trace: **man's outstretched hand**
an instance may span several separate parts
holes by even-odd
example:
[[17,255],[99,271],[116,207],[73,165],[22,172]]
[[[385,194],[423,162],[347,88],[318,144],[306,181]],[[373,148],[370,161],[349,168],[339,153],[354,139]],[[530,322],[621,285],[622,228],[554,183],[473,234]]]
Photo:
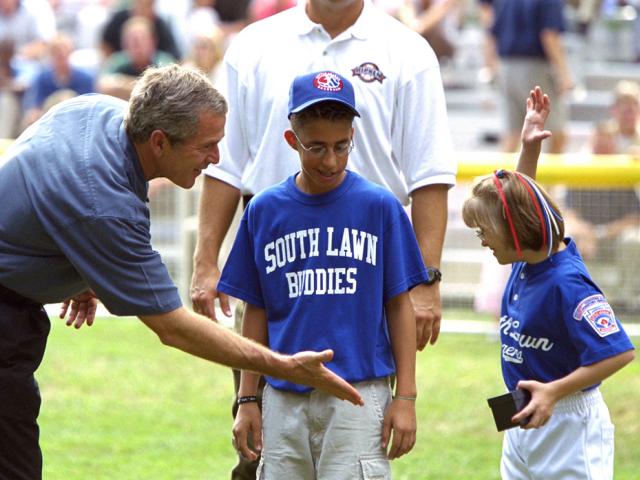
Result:
[[295,383],[302,384],[309,386],[350,402],[356,405],[364,405],[364,401],[356,389],[346,381],[324,366],[324,364],[332,360],[333,356],[333,351],[329,349],[321,352],[315,352],[307,351],[297,353],[288,358],[289,362],[285,371],[286,379]]

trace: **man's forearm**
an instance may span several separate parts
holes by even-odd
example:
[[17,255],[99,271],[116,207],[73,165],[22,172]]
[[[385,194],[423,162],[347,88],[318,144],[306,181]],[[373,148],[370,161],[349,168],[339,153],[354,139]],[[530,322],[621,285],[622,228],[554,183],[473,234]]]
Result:
[[437,184],[423,187],[412,192],[412,201],[411,212],[412,222],[425,265],[440,267],[444,240],[447,223],[448,185]]
[[205,175],[200,198],[198,221],[198,234],[196,247],[194,255],[194,261],[196,268],[200,266],[207,268],[217,266],[220,248],[235,214],[240,196],[239,190],[232,186],[220,180]]
[[278,377],[282,376],[285,357],[271,351],[264,346],[241,336],[200,315],[191,312],[182,307],[172,312],[159,315],[141,316],[140,319],[158,335],[163,344],[173,347],[195,356],[217,363],[241,370],[257,371]]
[[346,399],[357,405],[364,404],[361,396],[356,389],[323,365],[333,358],[333,351],[313,352],[300,352],[292,356],[284,355],[273,352],[264,346],[243,337],[202,316],[189,311],[183,306],[171,312],[157,315],[143,315],[139,318],[157,334],[163,344],[179,349],[195,356],[237,369],[256,372],[316,388],[342,399]]

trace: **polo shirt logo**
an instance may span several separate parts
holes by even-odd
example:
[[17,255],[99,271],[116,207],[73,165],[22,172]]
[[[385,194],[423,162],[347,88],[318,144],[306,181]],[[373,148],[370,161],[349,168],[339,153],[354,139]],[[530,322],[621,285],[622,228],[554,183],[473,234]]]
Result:
[[382,83],[386,77],[381,71],[376,64],[369,62],[365,62],[359,66],[352,69],[352,76],[356,76],[366,83],[370,83],[376,81]]
[[583,299],[578,305],[573,313],[573,317],[577,322],[584,318],[588,323],[600,337],[604,337],[620,331],[612,309],[602,294],[595,294]]

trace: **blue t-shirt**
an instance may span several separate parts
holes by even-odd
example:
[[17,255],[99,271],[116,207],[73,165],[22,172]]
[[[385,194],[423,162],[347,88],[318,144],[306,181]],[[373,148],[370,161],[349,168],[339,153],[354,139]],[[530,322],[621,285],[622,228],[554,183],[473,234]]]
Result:
[[[335,189],[322,195],[306,195],[295,186],[295,175],[255,196],[247,207],[231,252],[218,285],[219,290],[266,310],[270,349],[289,354],[305,350],[334,349],[334,359],[326,366],[348,381],[355,382],[387,376],[395,371],[388,333],[384,305],[391,298],[427,280],[426,270],[409,220],[401,205],[391,193],[352,172],[347,172],[346,179]],[[267,380],[274,388],[305,393],[310,388],[267,376]]]
[[545,58],[546,56],[540,37],[544,30],[563,32],[565,28],[563,10],[564,2],[560,0],[480,0],[484,3],[492,5],[494,14],[494,23],[491,28],[491,32],[495,39],[498,53],[500,57],[532,57]]
[[146,202],[147,186],[137,154],[125,131],[123,116],[128,105],[124,101],[103,95],[89,94],[61,103],[24,132],[6,153],[0,172],[0,190],[3,194],[0,212],[0,284],[40,303],[55,303],[91,287],[111,313],[122,315],[135,315],[165,313],[181,306],[180,298],[158,253],[150,245],[149,212]]
[[506,287],[502,302],[502,313],[500,321],[502,368],[505,384],[510,390],[515,388],[519,380],[535,380],[546,383],[564,377],[582,366],[590,365],[634,348],[630,340],[601,291],[590,277],[573,241],[567,238],[566,248],[539,264],[515,263]]

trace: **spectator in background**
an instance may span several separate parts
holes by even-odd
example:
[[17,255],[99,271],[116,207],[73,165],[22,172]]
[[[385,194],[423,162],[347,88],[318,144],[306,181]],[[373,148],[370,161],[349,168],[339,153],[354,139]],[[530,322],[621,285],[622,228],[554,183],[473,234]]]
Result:
[[73,50],[73,44],[71,38],[64,34],[58,34],[49,45],[49,62],[40,72],[26,91],[23,104],[25,112],[23,122],[25,127],[31,124],[41,117],[44,112],[44,104],[48,97],[60,90],[71,90],[78,95],[94,92],[94,79],[92,75],[85,71],[70,65],[70,56]]
[[296,5],[296,0],[252,0],[250,7],[250,21],[257,21],[266,18]]
[[566,139],[564,128],[566,121],[566,109],[560,97],[572,90],[573,82],[561,36],[565,28],[565,21],[563,13],[564,2],[560,0],[480,0],[482,22],[489,31],[486,48],[487,65],[498,77],[504,109],[504,123],[503,150],[513,152],[518,149],[520,132],[515,129],[524,115],[523,99],[527,98],[531,84],[539,85],[554,100],[554,110],[548,120],[547,127],[554,133],[549,142],[549,152],[560,153],[564,150]]
[[614,91],[614,102],[611,108],[611,114],[612,118],[608,121],[606,129],[613,135],[614,151],[596,151],[595,148],[602,148],[594,145],[594,153],[606,154],[604,153],[632,154],[636,155],[640,153],[640,87],[637,82],[624,80],[618,83]]
[[[597,189],[568,189],[565,198],[565,215],[567,227],[586,259],[610,260],[616,249],[610,247],[622,241],[628,243],[635,232],[636,238],[640,227],[640,202],[634,189],[619,189],[615,190]],[[634,81],[621,81],[616,85],[611,112],[611,119],[596,125],[592,138],[592,153],[601,155],[620,154],[637,154],[640,150],[640,86]]]
[[121,51],[126,48],[124,44],[123,35],[124,26],[129,19],[135,17],[143,17],[149,20],[153,26],[154,40],[155,48],[168,53],[178,60],[181,56],[170,28],[167,24],[156,12],[154,8],[154,0],[133,0],[131,8],[117,11],[113,15],[107,22],[102,37],[102,48],[105,59],[115,52]]
[[223,30],[227,36],[237,33],[249,23],[249,6],[252,0],[216,0],[215,8],[219,15]]
[[194,36],[188,57],[184,63],[197,68],[205,74],[215,86],[218,82],[221,62],[224,56],[225,44],[225,39],[224,34],[219,27],[215,27],[207,32],[202,32]]
[[13,61],[15,51],[13,41],[8,39],[0,39],[0,139],[9,139],[13,138],[17,135],[21,112],[20,99],[25,87],[19,80],[18,71]]
[[26,61],[38,60],[47,54],[47,42],[52,39],[56,32],[55,16],[47,0],[0,0],[0,39],[12,40],[17,56]]
[[425,38],[430,44],[439,60],[452,58],[455,52],[456,32],[459,27],[460,19],[460,0],[404,0],[404,6],[398,10],[398,15],[400,20]]
[[153,24],[145,17],[132,17],[123,25],[122,38],[123,51],[116,52],[106,60],[97,82],[97,88],[99,92],[127,100],[130,95],[137,77],[149,66],[163,66],[174,62],[175,58],[168,53],[156,49],[153,32]]
[[[567,230],[574,239],[585,259],[589,261],[611,266],[617,274],[617,280],[613,280],[610,288],[615,289],[611,291],[612,302],[624,303],[627,308],[640,308],[640,284],[637,279],[637,273],[640,266],[640,201],[636,189],[571,188],[566,190],[565,201],[565,218]],[[609,120],[596,124],[592,138],[592,153],[601,155],[620,154],[638,154],[640,150],[640,134],[638,124],[640,117],[640,87],[636,82],[622,81],[617,84]]]
[[216,0],[188,0],[189,6],[180,12],[176,12],[173,18],[171,18],[171,25],[182,52],[187,56],[191,54],[195,39],[202,34],[209,34],[214,30],[220,29],[221,21],[219,16],[215,8]]

